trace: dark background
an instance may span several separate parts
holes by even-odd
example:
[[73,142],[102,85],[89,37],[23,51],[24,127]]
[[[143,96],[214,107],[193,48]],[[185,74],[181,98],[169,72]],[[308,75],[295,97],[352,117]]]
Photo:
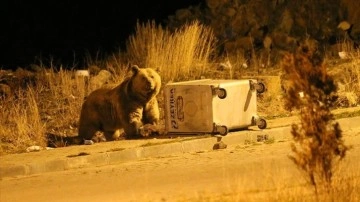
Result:
[[203,0],[134,0],[126,1],[122,0],[106,1],[50,0],[46,1],[14,0],[1,0],[0,6],[0,69],[14,69],[18,67],[25,67],[33,63],[38,64],[40,61],[53,59],[53,62],[63,65],[80,64],[84,61],[84,55],[95,57],[97,53],[100,57],[101,56],[124,48],[125,43],[130,34],[134,34],[134,30],[137,20],[144,22],[154,19],[159,23],[163,22],[169,15],[173,15],[177,9],[186,8],[192,5],[197,5]]

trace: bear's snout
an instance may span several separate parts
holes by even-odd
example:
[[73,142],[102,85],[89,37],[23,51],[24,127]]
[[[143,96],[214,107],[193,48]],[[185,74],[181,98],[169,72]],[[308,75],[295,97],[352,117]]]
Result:
[[146,81],[146,86],[145,87],[148,92],[152,91],[156,88],[155,87],[154,83],[149,80]]

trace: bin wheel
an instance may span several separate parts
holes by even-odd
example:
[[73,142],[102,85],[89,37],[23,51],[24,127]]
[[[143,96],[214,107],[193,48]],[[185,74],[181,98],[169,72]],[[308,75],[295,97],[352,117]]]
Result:
[[225,126],[219,126],[217,129],[220,135],[224,136],[227,135],[228,131],[228,128]]
[[261,118],[259,119],[257,125],[258,123],[258,128],[261,129],[265,129],[267,127],[267,123],[265,119]]
[[225,89],[221,88],[217,90],[217,94],[220,99],[222,99],[226,98],[227,94]]
[[260,93],[264,93],[266,88],[264,84],[262,82],[258,82],[257,85],[256,89],[257,93],[262,94]]

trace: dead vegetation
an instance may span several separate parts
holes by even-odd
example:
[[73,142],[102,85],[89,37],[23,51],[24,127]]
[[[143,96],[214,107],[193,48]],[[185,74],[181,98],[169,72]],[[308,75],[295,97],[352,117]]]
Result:
[[[102,60],[88,58],[88,67],[83,68],[90,71],[90,77],[77,77],[75,69],[52,66],[32,65],[32,71],[21,69],[13,72],[0,70],[0,83],[8,88],[2,88],[0,108],[1,112],[0,119],[1,124],[0,133],[1,144],[0,149],[0,154],[24,152],[27,147],[34,145],[46,146],[46,135],[55,134],[65,136],[72,136],[77,135],[77,125],[80,109],[84,98],[89,92],[102,85],[115,85],[121,81],[126,74],[127,66],[133,60],[144,66],[158,68],[163,79],[164,85],[168,82],[201,78],[228,79],[256,78],[263,81],[267,87],[267,92],[260,96],[258,103],[259,114],[268,118],[288,116],[292,114],[284,110],[283,99],[282,80],[280,76],[281,70],[278,66],[266,67],[259,62],[257,67],[246,67],[246,59],[240,54],[221,56],[216,56],[214,49],[216,42],[212,35],[211,29],[196,22],[188,24],[174,32],[164,29],[152,23],[138,24],[135,35],[130,37],[128,44],[128,50],[124,53],[118,53]],[[341,101],[337,106],[345,107],[357,105],[359,101],[359,50],[345,49],[350,57],[332,62],[330,68],[336,82],[342,89],[339,96]],[[107,72],[110,77],[96,85],[91,80],[97,78],[102,70]],[[161,107],[163,99],[160,94],[159,99]]]
[[336,87],[334,79],[328,75],[326,66],[323,62],[323,55],[306,44],[302,44],[293,54],[286,55],[283,60],[282,67],[289,83],[286,87],[285,105],[288,110],[299,110],[301,124],[292,124],[292,133],[294,141],[292,148],[293,153],[290,157],[294,162],[308,177],[309,182],[314,186],[316,195],[324,191],[331,196],[333,174],[336,163],[345,157],[348,148],[344,143],[342,137],[342,132],[339,124],[335,121],[330,109],[336,100]]
[[[285,108],[291,109],[300,115],[302,121],[300,126],[294,125],[292,132],[295,142],[292,148],[294,153],[293,160],[309,177],[310,183],[318,189],[323,181],[327,190],[355,190],[358,183],[354,186],[349,184],[333,189],[328,189],[333,179],[333,166],[336,160],[345,157],[347,148],[343,143],[341,137],[341,129],[330,112],[331,108],[359,105],[360,87],[360,57],[359,50],[345,50],[349,57],[335,60],[324,60],[312,55],[312,50],[300,48],[299,54],[286,56],[284,64],[285,76],[280,77],[282,71],[278,65],[272,66],[262,66],[260,62],[254,62],[255,66],[247,66],[246,59],[240,54],[221,56],[216,56],[213,51],[215,41],[209,28],[196,22],[187,25],[179,30],[172,32],[150,23],[146,24],[138,24],[136,34],[130,38],[127,52],[115,54],[101,61],[97,60],[89,60],[89,66],[83,68],[90,71],[90,76],[76,76],[76,70],[53,66],[47,67],[40,65],[36,72],[24,70],[13,72],[0,70],[0,80],[2,85],[0,95],[0,155],[23,152],[31,145],[47,146],[47,134],[56,134],[66,136],[77,135],[77,124],[83,99],[93,90],[103,85],[115,85],[124,78],[129,63],[137,63],[141,66],[157,68],[161,70],[160,74],[164,79],[164,84],[171,81],[189,80],[199,78],[229,79],[256,78],[261,80],[267,85],[267,91],[258,101],[260,115],[270,118],[288,116],[294,112],[287,112]],[[101,69],[111,73],[111,77],[97,85],[91,85],[91,79],[99,75]],[[329,67],[332,78],[327,73],[326,63]],[[160,107],[164,105],[160,94]],[[339,97],[340,101],[334,101],[332,97]],[[291,193],[285,193],[287,200]],[[341,90],[336,93],[336,85]],[[261,61],[258,57],[252,61]],[[221,201],[227,199],[222,196]],[[287,77],[291,82],[286,82]],[[285,94],[282,87],[286,90]]]

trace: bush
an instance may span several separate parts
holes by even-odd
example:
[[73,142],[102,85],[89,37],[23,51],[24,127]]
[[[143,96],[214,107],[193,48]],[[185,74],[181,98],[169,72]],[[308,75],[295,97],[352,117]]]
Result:
[[287,80],[285,100],[285,107],[289,110],[300,110],[300,125],[293,124],[291,132],[293,136],[294,142],[291,146],[294,154],[290,157],[297,166],[306,173],[311,183],[315,188],[317,194],[319,186],[328,191],[330,190],[335,160],[344,158],[348,147],[344,145],[342,138],[342,132],[338,123],[334,121],[334,117],[330,111],[330,107],[335,100],[336,87],[333,79],[327,74],[321,53],[304,43],[292,54],[285,55],[282,64],[282,68]]

